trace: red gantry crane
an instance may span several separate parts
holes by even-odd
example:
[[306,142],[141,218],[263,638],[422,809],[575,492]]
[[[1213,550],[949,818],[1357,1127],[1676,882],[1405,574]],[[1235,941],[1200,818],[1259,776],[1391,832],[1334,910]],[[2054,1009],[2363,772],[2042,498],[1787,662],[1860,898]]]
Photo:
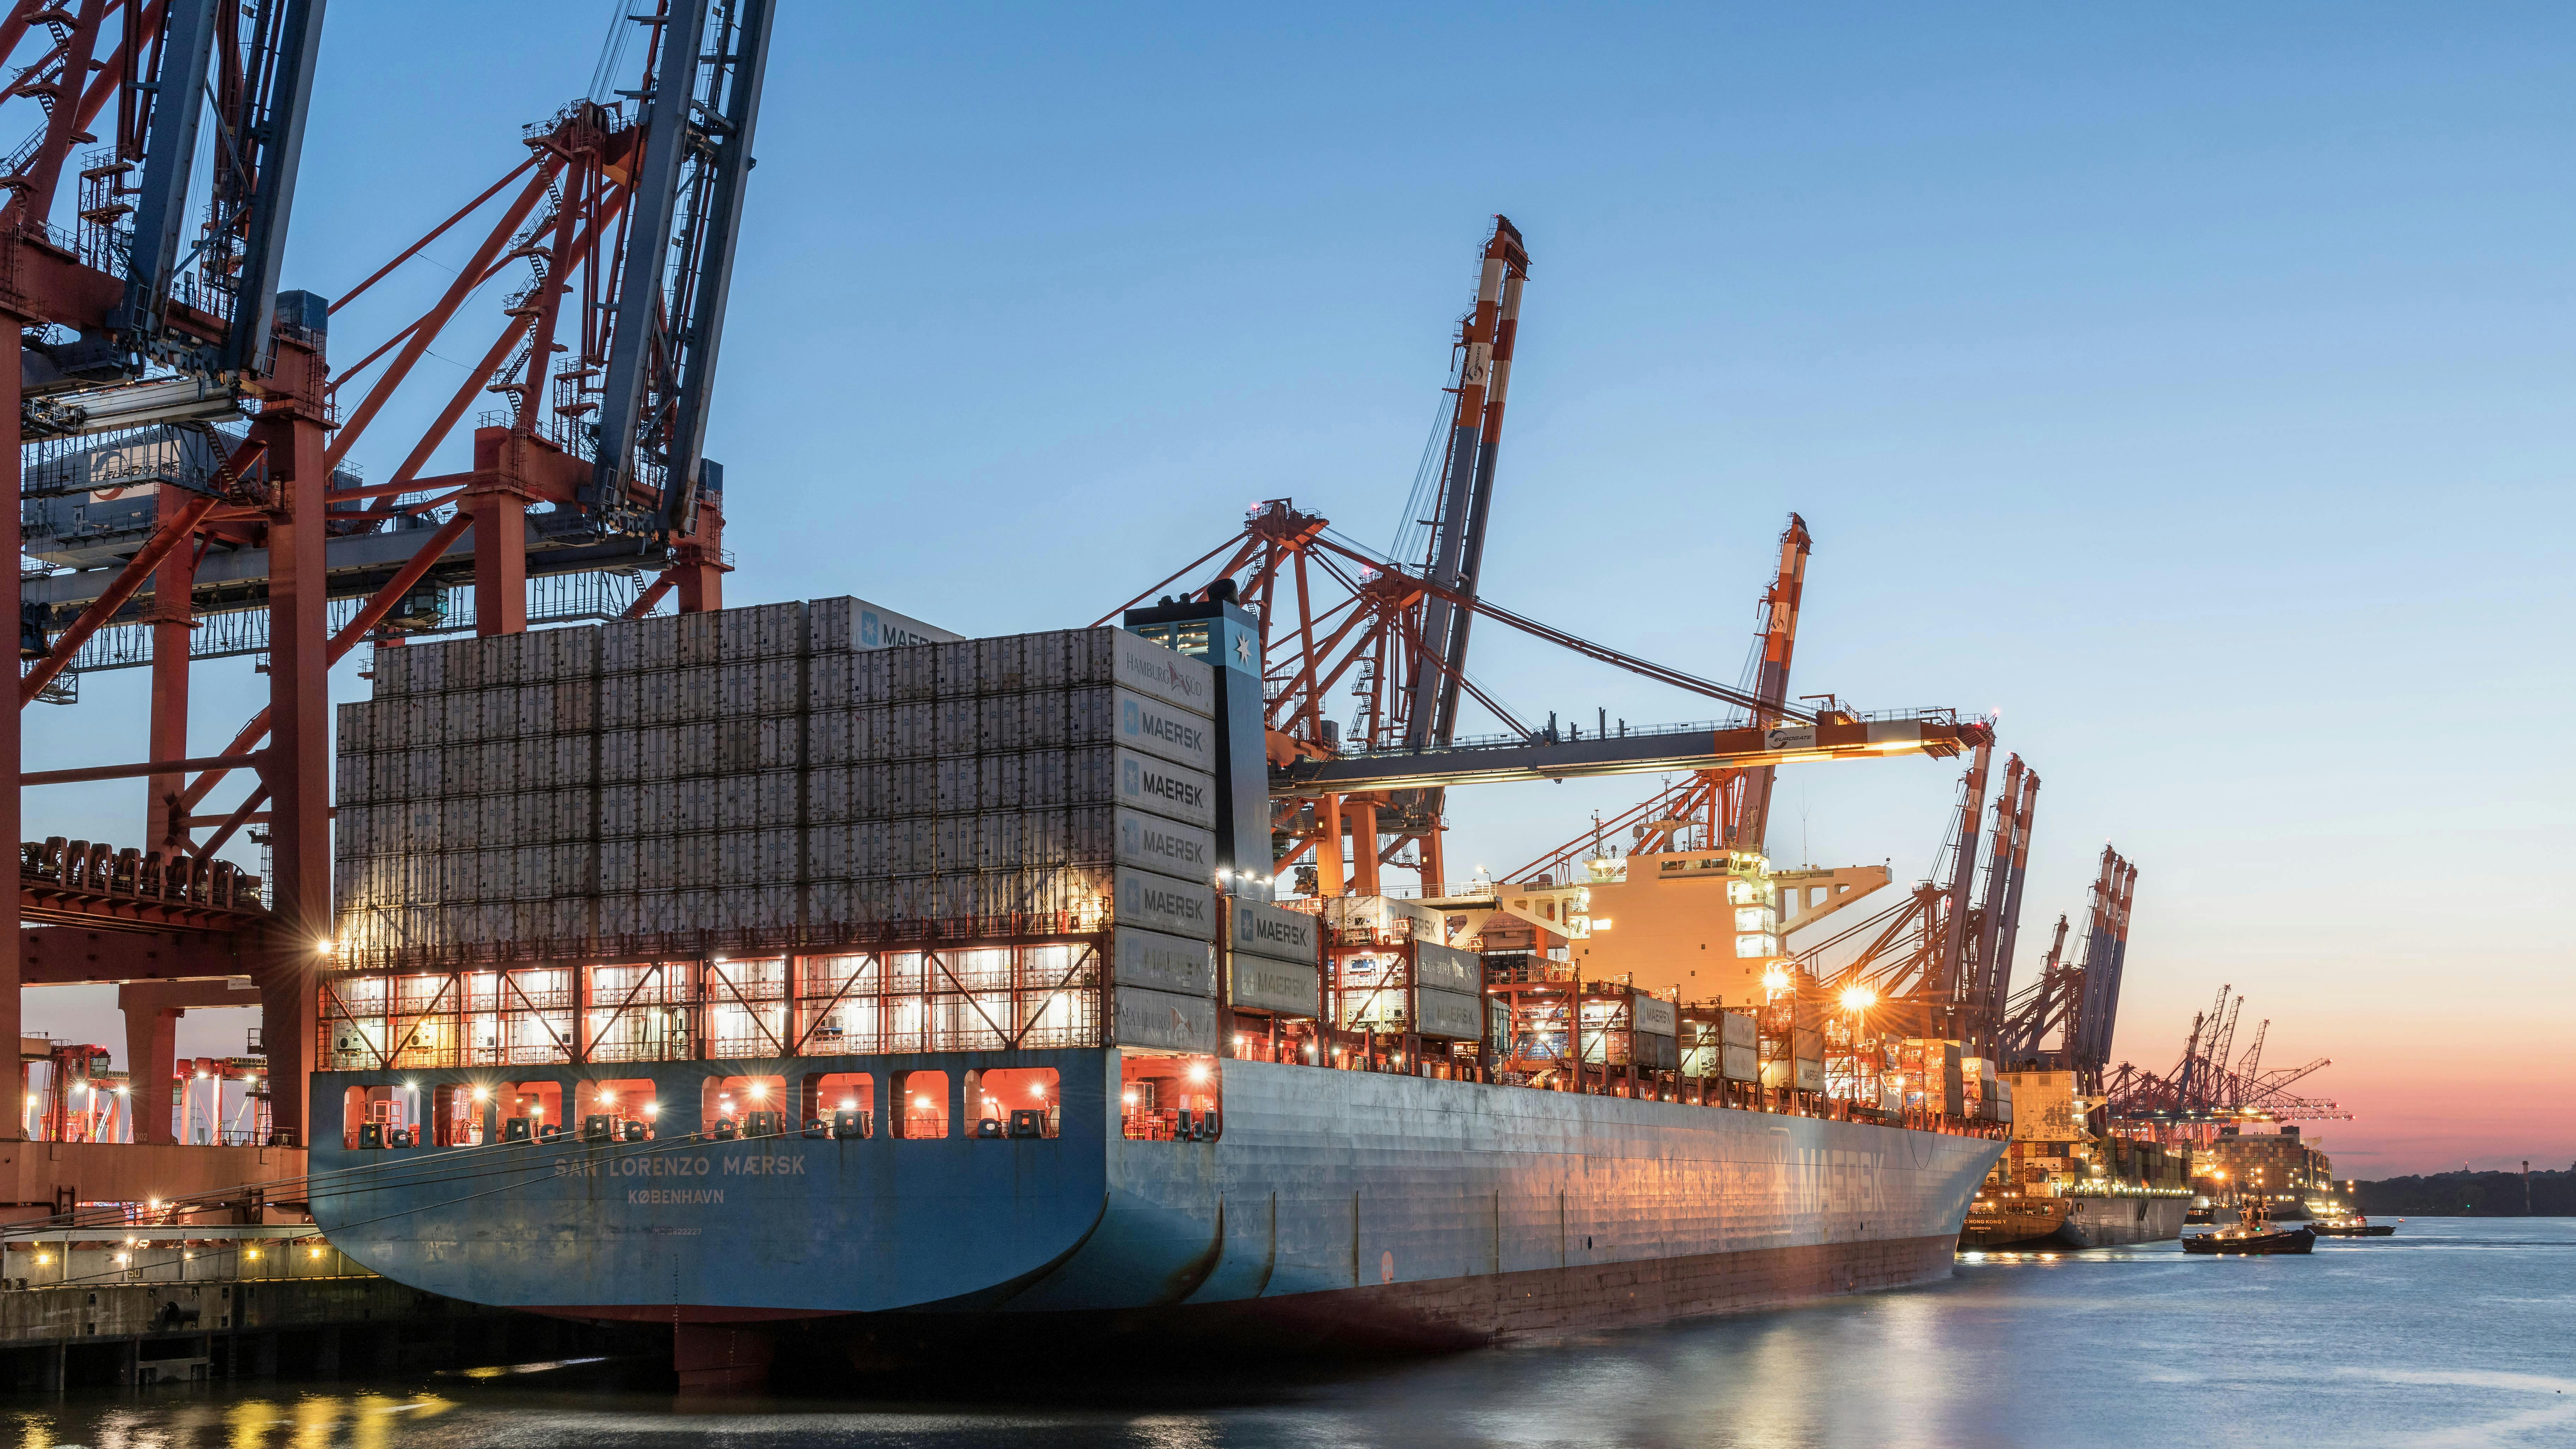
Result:
[[[1441,831],[1446,789],[1452,785],[1687,770],[1706,795],[1702,806],[1743,839],[1759,839],[1772,769],[1782,763],[1914,753],[1950,755],[1992,737],[1987,725],[1938,709],[1865,716],[1826,702],[1813,710],[1788,704],[1785,690],[1809,537],[1796,517],[1783,537],[1780,575],[1767,599],[1762,660],[1750,689],[1727,686],[1602,645],[1501,607],[1485,594],[1478,574],[1491,511],[1494,471],[1528,258],[1519,231],[1500,216],[1480,258],[1478,294],[1453,350],[1453,407],[1422,565],[1414,569],[1335,535],[1328,521],[1279,498],[1254,507],[1243,529],[1103,617],[1104,623],[1185,578],[1202,577],[1191,598],[1226,582],[1261,625],[1278,865],[1312,859],[1321,892],[1380,894],[1384,866],[1414,870],[1426,895],[1444,889]],[[1526,723],[1467,671],[1466,639],[1479,617],[1728,706],[1737,717],[1711,724],[1637,728]],[[1499,735],[1471,738],[1458,734],[1464,700],[1473,700],[1504,726]],[[1347,728],[1331,702],[1346,690],[1353,703]]]
[[[41,120],[11,164],[0,299],[46,339],[30,347],[21,439],[38,438],[22,488],[38,526],[21,543],[45,568],[22,582],[22,703],[65,696],[84,669],[152,669],[150,760],[20,775],[21,786],[120,777],[148,781],[148,847],[49,841],[23,851],[20,915],[58,926],[21,933],[21,980],[148,980],[248,973],[259,982],[280,1140],[300,1142],[315,1014],[314,971],[332,949],[328,668],[363,643],[392,648],[418,632],[516,633],[534,622],[721,607],[722,470],[702,452],[772,24],[773,0],[673,0],[619,21],[643,33],[640,74],[523,132],[527,158],[336,301],[273,290],[318,40],[320,0],[235,5],[88,0],[77,7],[24,5],[0,25],[0,53],[37,60],[5,94]],[[334,374],[325,362],[330,316],[458,229],[480,240],[430,307]],[[216,752],[197,754],[186,735],[190,665],[243,653],[267,656],[271,702]],[[385,419],[434,346],[476,357],[421,431],[387,437]],[[113,99],[118,141],[83,162],[78,231],[50,222],[67,155]],[[242,828],[263,826],[275,867],[265,892],[212,859]],[[484,399],[466,469],[432,474],[431,463]],[[475,341],[467,305],[492,282],[516,282]],[[203,123],[214,130],[212,179],[192,178]],[[100,525],[74,502],[137,498]],[[391,460],[381,483],[355,470],[361,452]]]

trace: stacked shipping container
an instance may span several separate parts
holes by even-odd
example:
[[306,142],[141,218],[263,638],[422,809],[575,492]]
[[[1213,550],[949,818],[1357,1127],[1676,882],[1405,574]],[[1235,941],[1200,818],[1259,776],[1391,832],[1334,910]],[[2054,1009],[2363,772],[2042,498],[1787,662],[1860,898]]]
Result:
[[[1132,1040],[1213,1049],[1213,754],[1209,666],[1111,628],[880,647],[931,630],[846,597],[381,650],[375,700],[341,708],[338,930],[344,967],[424,975],[344,981],[325,1001],[326,1051],[532,1061],[590,1046],[643,1059],[740,1046],[767,1052],[1021,1045],[1100,1041],[1102,954],[1115,955],[1119,984],[1195,1003],[1131,1015]],[[451,1020],[398,1027],[407,1006]]]

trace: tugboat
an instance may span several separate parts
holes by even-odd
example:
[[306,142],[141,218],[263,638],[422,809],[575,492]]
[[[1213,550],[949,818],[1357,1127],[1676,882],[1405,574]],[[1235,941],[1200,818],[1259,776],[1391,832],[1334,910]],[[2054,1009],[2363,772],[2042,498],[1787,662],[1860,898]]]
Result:
[[2239,1193],[2239,1223],[2210,1232],[2183,1236],[2180,1242],[2185,1253],[2212,1255],[2303,1255],[2312,1253],[2318,1233],[2313,1226],[2303,1223],[2295,1228],[2281,1229],[2272,1224],[2264,1194],[2258,1191],[2249,1196]]

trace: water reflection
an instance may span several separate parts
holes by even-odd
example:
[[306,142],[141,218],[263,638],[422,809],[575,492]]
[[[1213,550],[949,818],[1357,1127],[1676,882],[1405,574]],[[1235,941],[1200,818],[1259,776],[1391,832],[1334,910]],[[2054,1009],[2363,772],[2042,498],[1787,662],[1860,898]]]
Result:
[[2324,1243],[2310,1259],[2196,1259],[2159,1244],[2099,1253],[1985,1254],[1943,1284],[1779,1312],[1415,1363],[1231,1377],[1164,1363],[1130,1377],[992,1379],[907,1390],[923,1397],[679,1404],[666,1395],[578,1389],[582,1368],[328,1388],[202,1385],[0,1400],[19,1449],[466,1449],[470,1446],[905,1446],[1143,1446],[1147,1449],[1489,1445],[1825,1446],[2102,1445],[2185,1442],[2383,1445],[2576,1443],[2576,1221],[2429,1223],[2418,1220],[2401,1238]]

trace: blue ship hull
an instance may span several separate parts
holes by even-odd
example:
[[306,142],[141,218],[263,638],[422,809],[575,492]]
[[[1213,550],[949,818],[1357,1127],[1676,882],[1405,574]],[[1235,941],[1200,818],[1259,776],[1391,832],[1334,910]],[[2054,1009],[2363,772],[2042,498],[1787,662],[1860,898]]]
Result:
[[[1216,1142],[1131,1141],[1121,1134],[1118,1051],[1085,1050],[794,1060],[796,1073],[1039,1068],[1059,1072],[1062,1128],[1055,1138],[705,1140],[693,1106],[707,1077],[780,1071],[774,1061],[509,1070],[513,1077],[654,1079],[663,1105],[659,1140],[313,1152],[315,1218],[342,1252],[384,1276],[452,1298],[592,1318],[703,1325],[808,1320],[801,1331],[1085,1325],[1329,1347],[1436,1347],[1642,1323],[1920,1281],[1948,1273],[1966,1207],[2001,1148],[1995,1140],[1801,1117],[1256,1062],[1222,1061],[1223,1133]],[[401,1079],[419,1088],[493,1078],[494,1071],[317,1074],[316,1140],[338,1143],[340,1089]]]

